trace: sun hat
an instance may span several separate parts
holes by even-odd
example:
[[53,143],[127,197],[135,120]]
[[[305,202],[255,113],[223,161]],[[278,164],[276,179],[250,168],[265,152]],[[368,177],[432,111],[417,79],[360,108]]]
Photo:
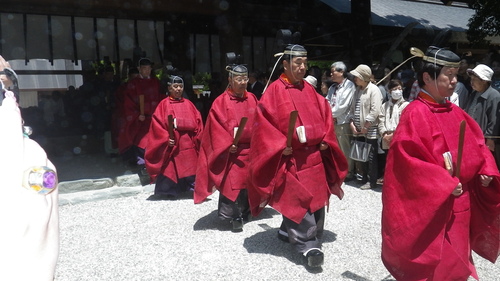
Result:
[[363,64],[359,64],[354,70],[350,71],[350,74],[366,82],[370,81],[372,73],[372,72],[369,66]]
[[475,75],[481,79],[481,80],[490,82],[492,78],[494,72],[491,68],[486,65],[482,64],[478,64],[474,69],[467,69],[467,73],[470,75]]

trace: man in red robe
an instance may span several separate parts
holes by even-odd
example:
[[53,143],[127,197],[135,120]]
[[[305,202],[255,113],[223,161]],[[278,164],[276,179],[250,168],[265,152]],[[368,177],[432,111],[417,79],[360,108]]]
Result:
[[[248,80],[248,71],[246,67],[241,65],[232,65],[227,67],[229,73],[227,90],[215,99],[209,113],[202,138],[197,170],[194,198],[196,204],[203,202],[216,189],[220,191],[218,210],[219,218],[231,220],[234,232],[242,230],[243,222],[247,220],[250,212],[246,187],[248,176],[248,154],[250,147],[251,129],[257,103],[256,97],[251,93],[246,91],[246,84]],[[233,142],[238,129],[243,131],[236,146]],[[243,117],[248,118],[245,128],[238,127]]]
[[[182,97],[184,86],[183,80],[178,76],[171,76],[168,88],[169,94],[168,98],[162,100],[156,109],[152,117],[151,126],[147,138],[145,153],[146,168],[152,180],[156,182],[154,195],[150,198],[154,200],[163,199],[175,199],[180,195],[188,191],[192,191],[194,186],[198,154],[203,126],[201,115],[192,102]],[[169,115],[172,115],[172,121],[171,128],[173,135],[169,134]]]
[[[253,123],[250,154],[250,182],[248,193],[252,215],[257,216],[268,203],[283,215],[283,222],[278,233],[278,237],[295,245],[297,251],[306,257],[308,266],[317,267],[323,265],[324,255],[321,249],[321,239],[324,224],[325,208],[329,203],[330,194],[335,194],[341,199],[343,195],[341,185],[347,173],[347,161],[337,143],[329,104],[312,86],[303,80],[307,65],[307,52],[302,45],[288,45],[282,55],[284,72],[278,80],[274,81],[264,93],[257,107],[255,119]],[[287,134],[289,126],[289,116],[292,111],[298,111],[296,123],[292,124],[293,130],[291,146],[287,146]]]
[[133,79],[128,83],[123,102],[123,114],[125,118],[124,131],[119,137],[119,150],[120,154],[129,153],[131,158],[139,164],[143,164],[144,151],[145,145],[145,137],[150,127],[153,113],[163,97],[160,92],[160,82],[152,73],[152,64],[149,59],[145,58],[139,60],[139,76]]
[[127,81],[123,82],[118,88],[115,92],[114,101],[114,106],[112,116],[112,123],[111,127],[112,141],[113,148],[118,148],[118,139],[120,135],[124,133],[125,118],[124,109],[123,111],[125,94],[127,91],[127,89],[130,85],[130,81],[139,76],[138,68],[132,66],[128,71],[128,77]]
[[[382,259],[386,267],[397,280],[467,280],[468,276],[478,277],[472,261],[471,250],[494,263],[500,252],[500,176],[493,157],[486,146],[482,132],[477,123],[462,110],[447,100],[452,94],[457,81],[457,71],[460,58],[450,51],[431,47],[423,54],[424,66],[418,74],[418,79],[421,90],[416,100],[409,104],[403,112],[389,150],[382,194],[383,209],[382,214]],[[460,125],[465,120],[465,132],[463,144],[463,157],[458,165]],[[457,178],[457,170],[461,171]]]

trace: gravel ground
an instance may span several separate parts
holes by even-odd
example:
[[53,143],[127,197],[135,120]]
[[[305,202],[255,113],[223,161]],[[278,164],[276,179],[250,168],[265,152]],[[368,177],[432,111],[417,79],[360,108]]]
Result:
[[[61,248],[56,275],[56,281],[77,280],[268,280],[394,280],[383,266],[380,257],[380,232],[381,198],[380,190],[362,190],[348,185],[344,187],[345,195],[343,201],[332,196],[330,209],[327,213],[323,249],[325,253],[325,263],[321,269],[309,270],[304,266],[301,258],[290,245],[277,239],[277,230],[281,223],[281,215],[271,208],[266,208],[261,215],[245,225],[243,232],[233,234],[229,223],[219,220],[216,213],[218,193],[211,196],[211,200],[197,206],[189,199],[173,201],[152,201],[146,200],[152,193],[141,193],[136,196],[62,206],[60,208]],[[475,255],[476,266],[481,280],[500,280],[500,265],[490,263]]]

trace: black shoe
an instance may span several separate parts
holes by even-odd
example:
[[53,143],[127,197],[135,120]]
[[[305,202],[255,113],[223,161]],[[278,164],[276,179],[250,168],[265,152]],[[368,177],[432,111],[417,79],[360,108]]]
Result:
[[235,232],[239,232],[243,230],[243,219],[241,217],[237,217],[239,218],[236,218],[231,221],[232,223],[232,231]]
[[307,261],[307,265],[310,267],[320,267],[323,265],[324,259],[324,255],[322,251],[318,249],[312,249],[314,250],[310,250],[306,255]]
[[356,177],[352,176],[347,176],[344,181],[345,182],[350,182],[356,180]]
[[251,221],[252,217],[250,212],[246,213],[247,212],[243,213],[241,217],[242,217],[244,223],[249,223],[247,222]]
[[141,167],[139,172],[141,176],[149,176],[149,175],[146,168],[145,167]]
[[278,239],[284,242],[289,243],[289,240],[288,233],[285,232],[281,230],[279,230],[278,233]]
[[365,185],[364,184],[368,183],[368,180],[357,180],[356,179],[355,184],[361,185]]
[[164,200],[173,201],[177,199],[178,198],[174,195],[168,194],[154,194],[150,196],[145,200],[152,201],[160,201]]

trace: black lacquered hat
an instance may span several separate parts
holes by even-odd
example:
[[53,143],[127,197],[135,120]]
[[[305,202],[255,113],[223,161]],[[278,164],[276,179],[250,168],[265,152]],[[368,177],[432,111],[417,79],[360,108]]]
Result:
[[439,48],[431,46],[426,50],[425,54],[420,50],[416,48],[411,48],[410,52],[417,57],[421,57],[424,61],[436,64],[437,65],[449,67],[459,67],[460,61],[460,57],[451,51],[446,49]]
[[146,58],[141,58],[138,63],[139,66],[143,66],[152,65],[152,63],[150,59]]
[[225,67],[227,71],[234,76],[234,75],[241,76],[247,76],[248,74],[248,69],[243,65],[229,65]]
[[173,75],[169,77],[168,85],[177,84],[184,84],[184,83],[183,79],[179,76],[177,76]]

